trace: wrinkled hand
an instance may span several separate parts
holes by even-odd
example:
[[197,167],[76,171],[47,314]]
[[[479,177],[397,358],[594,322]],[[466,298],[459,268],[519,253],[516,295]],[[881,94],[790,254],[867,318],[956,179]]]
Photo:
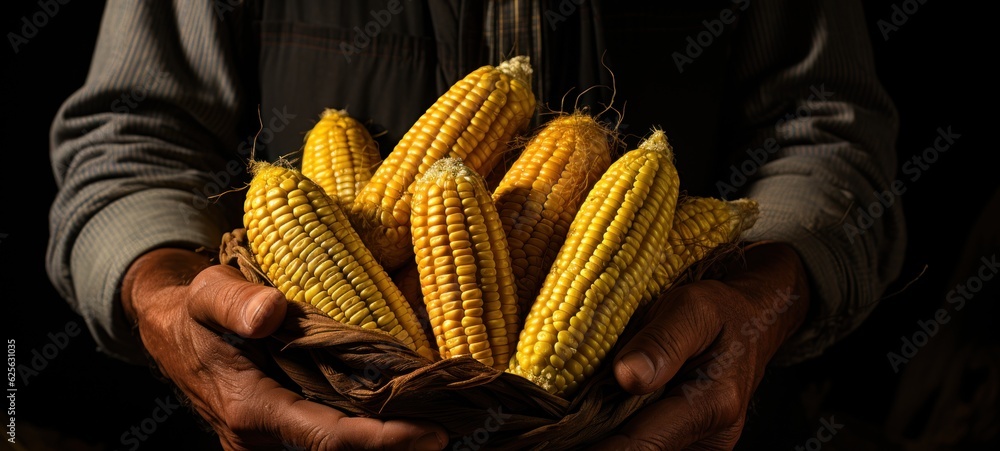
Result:
[[623,388],[632,394],[646,394],[670,384],[661,398],[639,411],[606,440],[596,446],[600,449],[733,449],[741,435],[749,402],[775,352],[803,321],[808,309],[808,281],[799,257],[788,245],[768,243],[748,248],[743,261],[726,268],[728,273],[722,280],[704,280],[679,286],[656,302],[645,317],[645,325],[618,353],[613,364],[616,379]]
[[447,435],[441,427],[425,423],[396,420],[388,421],[351,417],[333,408],[306,400],[269,377],[222,334],[231,333],[246,338],[263,338],[277,330],[283,320],[287,301],[278,290],[247,281],[237,269],[222,265],[210,265],[207,258],[196,253],[177,249],[161,249],[145,254],[130,267],[122,286],[122,302],[129,320],[138,321],[138,329],[143,344],[161,370],[189,399],[193,407],[214,429],[226,449],[278,449],[285,445],[309,449],[442,449],[447,443]]

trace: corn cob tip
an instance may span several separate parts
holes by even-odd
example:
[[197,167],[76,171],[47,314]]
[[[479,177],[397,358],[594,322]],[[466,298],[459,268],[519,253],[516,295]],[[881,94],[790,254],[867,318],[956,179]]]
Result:
[[759,205],[755,200],[747,198],[742,198],[727,202],[734,214],[731,220],[735,224],[734,231],[737,237],[744,232],[752,227],[756,222],[759,216]]
[[653,133],[639,144],[639,148],[647,150],[666,152],[672,156],[673,154],[673,150],[665,133],[662,129],[653,129]]
[[298,170],[292,162],[284,159],[280,159],[273,162],[270,162],[266,160],[250,160],[248,163],[248,170],[252,176],[256,176],[260,173],[267,171],[283,170],[292,169],[298,172]]
[[322,118],[334,115],[347,116],[348,114],[346,108],[341,109],[331,108],[325,108],[321,114],[321,118]]
[[531,78],[533,71],[530,62],[530,57],[522,55],[516,56],[500,63],[497,67],[501,72],[530,86],[531,84]]
[[422,178],[434,179],[446,174],[450,174],[463,176],[467,176],[474,173],[463,161],[461,158],[453,157],[446,157],[440,159],[433,163],[423,175]]

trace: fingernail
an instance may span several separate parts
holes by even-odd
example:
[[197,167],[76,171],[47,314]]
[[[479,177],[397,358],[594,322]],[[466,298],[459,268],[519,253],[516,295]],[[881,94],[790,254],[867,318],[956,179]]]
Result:
[[441,450],[447,445],[441,441],[441,439],[437,433],[428,433],[417,440],[415,444],[415,449],[419,451],[430,450]]
[[644,352],[638,351],[632,351],[622,357],[620,361],[632,374],[637,380],[647,385],[652,383],[655,375],[655,369],[652,361]]
[[270,315],[273,309],[272,304],[267,297],[262,296],[263,300],[257,303],[256,308],[250,316],[247,324],[251,330],[255,330],[261,326],[266,318]]

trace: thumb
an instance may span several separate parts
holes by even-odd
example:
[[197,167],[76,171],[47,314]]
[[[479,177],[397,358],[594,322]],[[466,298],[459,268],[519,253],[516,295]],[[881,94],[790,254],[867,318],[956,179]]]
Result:
[[274,333],[284,320],[288,300],[278,289],[248,281],[236,268],[223,265],[217,265],[205,269],[196,276],[191,284],[191,295],[187,300],[189,313],[193,319],[209,326],[228,331],[246,338],[262,338]]
[[637,333],[618,353],[613,365],[614,374],[621,387],[633,394],[644,394],[652,392],[661,387],[674,377],[689,358],[703,352],[715,339],[721,330],[721,323],[714,307],[713,295],[717,294],[710,281],[694,283],[679,287],[657,302]]

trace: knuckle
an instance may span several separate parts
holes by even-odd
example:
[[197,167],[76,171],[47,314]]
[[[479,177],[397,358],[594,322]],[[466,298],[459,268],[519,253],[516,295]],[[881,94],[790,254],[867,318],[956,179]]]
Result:
[[706,282],[691,287],[691,295],[684,298],[686,308],[690,310],[692,319],[697,321],[697,324],[709,324],[719,318],[719,308],[720,304],[717,299],[721,292],[717,286],[722,284],[716,281],[704,281]]
[[308,444],[308,449],[317,450],[325,450],[342,449],[345,444],[336,440],[337,436],[330,436],[332,435],[322,433],[318,427],[313,427],[306,430],[303,443]]
[[679,340],[668,339],[655,343],[657,351],[662,352],[666,361],[678,365],[689,359],[688,352],[684,349]]
[[740,425],[744,424],[746,416],[746,407],[747,403],[742,392],[736,385],[729,383],[721,383],[717,389],[714,397],[714,401],[710,404],[711,409],[712,423],[720,427],[725,428],[735,425]]
[[243,438],[261,435],[263,430],[264,419],[272,415],[266,403],[262,406],[253,401],[252,390],[236,386],[227,386],[224,390],[230,392],[221,410],[222,418],[227,427],[236,435]]
[[223,414],[223,420],[229,430],[237,437],[246,437],[258,432],[256,417],[250,410],[237,407],[225,408]]
[[673,296],[672,301],[659,304],[670,311],[671,316],[682,318],[688,327],[697,330],[706,330],[715,329],[720,321],[720,308],[722,304],[719,298],[729,289],[719,281],[706,280],[680,286],[672,292]]
[[669,361],[679,361],[687,358],[683,354],[679,340],[674,337],[670,328],[663,324],[659,323],[653,323],[642,329],[642,346],[649,350],[660,354]]

